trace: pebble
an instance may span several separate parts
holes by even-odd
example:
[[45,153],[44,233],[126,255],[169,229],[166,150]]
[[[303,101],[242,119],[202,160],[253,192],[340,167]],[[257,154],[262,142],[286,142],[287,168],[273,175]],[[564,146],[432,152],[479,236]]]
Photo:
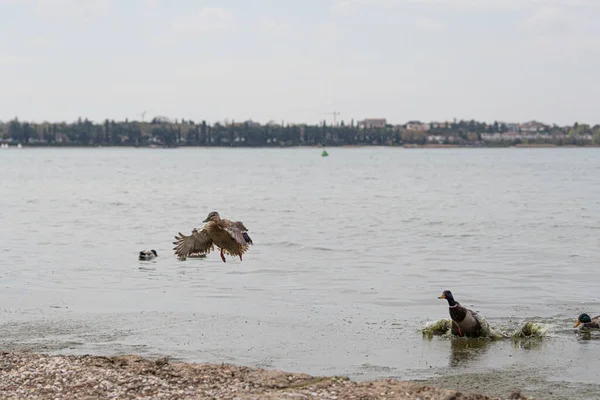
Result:
[[[384,380],[360,383],[353,382],[346,378],[334,377],[313,377],[306,374],[291,374],[285,372],[226,365],[176,363],[163,359],[157,361],[134,356],[103,357],[81,356],[55,356],[31,353],[0,353],[0,398],[5,399],[148,399],[155,398],[178,399],[249,400],[307,399],[312,398],[336,400],[341,399],[378,399],[385,395],[388,400],[439,400],[453,398],[458,394],[454,391],[430,388],[407,382]],[[460,400],[505,400],[485,396],[460,393]],[[529,398],[513,393],[510,400],[529,400]]]

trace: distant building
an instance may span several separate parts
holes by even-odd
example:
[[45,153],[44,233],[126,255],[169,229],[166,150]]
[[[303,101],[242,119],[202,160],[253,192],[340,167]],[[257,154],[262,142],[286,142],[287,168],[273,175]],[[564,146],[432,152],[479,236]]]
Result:
[[417,131],[424,132],[429,130],[430,129],[430,125],[425,123],[421,123],[420,121],[409,121],[406,125],[406,129],[412,131]]
[[508,131],[506,132],[519,132],[520,128],[520,124],[514,123],[505,123],[506,128]]
[[444,143],[445,137],[440,135],[430,135],[428,136],[427,137],[427,142],[432,143],[437,143],[441,144]]
[[521,124],[520,125],[520,132],[527,133],[533,133],[542,132],[547,130],[547,126],[546,125],[536,121],[532,121]]
[[530,132],[529,133],[523,132],[509,131],[511,132],[497,133],[482,133],[481,136],[482,140],[487,141],[495,142],[502,141],[513,141],[525,139],[530,140],[547,140],[551,136],[547,134],[542,132],[538,132],[534,133]]
[[367,118],[361,121],[358,121],[358,126],[362,128],[385,128],[387,124],[387,120],[384,118]]

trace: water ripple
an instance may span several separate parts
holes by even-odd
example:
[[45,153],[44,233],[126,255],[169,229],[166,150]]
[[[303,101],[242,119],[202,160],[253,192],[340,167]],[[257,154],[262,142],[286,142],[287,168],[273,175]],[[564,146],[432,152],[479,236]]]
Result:
[[[523,151],[501,150],[455,150],[412,152],[396,149],[333,149],[326,161],[313,149],[182,149],[167,151],[136,149],[36,149],[3,153],[0,162],[3,174],[1,206],[0,323],[3,340],[42,342],[45,329],[80,351],[132,350],[176,355],[194,361],[264,362],[279,368],[299,368],[310,373],[339,373],[367,379],[386,374],[425,376],[454,362],[466,372],[531,363],[561,371],[566,380],[599,381],[596,371],[574,369],[575,361],[595,363],[600,355],[600,340],[577,338],[572,327],[579,312],[600,313],[598,254],[600,219],[600,158],[597,151],[583,153],[577,149]],[[471,359],[469,351],[441,340],[424,343],[416,332],[427,321],[447,318],[447,305],[436,297],[445,289],[451,289],[459,302],[476,308],[493,323],[512,327],[524,318],[552,324],[552,337],[558,344],[546,343],[544,349],[503,346],[477,349]],[[214,209],[247,225],[255,244],[241,261],[230,256],[224,264],[216,252],[203,259],[176,260],[172,253],[173,235],[201,226],[206,214]],[[138,250],[155,248],[160,256],[150,263],[136,261]]]

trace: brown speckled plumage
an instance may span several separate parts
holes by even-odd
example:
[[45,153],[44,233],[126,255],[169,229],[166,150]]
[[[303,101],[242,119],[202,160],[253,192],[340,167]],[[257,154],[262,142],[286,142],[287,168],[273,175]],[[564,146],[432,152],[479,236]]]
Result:
[[232,221],[225,219],[221,219],[217,212],[213,210],[203,222],[207,223],[201,230],[193,229],[192,235],[185,235],[180,232],[176,238],[174,250],[176,255],[181,259],[186,259],[189,255],[209,254],[214,248],[214,244],[221,249],[220,255],[224,263],[225,261],[224,253],[234,256],[238,256],[242,261],[242,256],[253,243],[251,239],[247,233],[247,229],[241,221]]

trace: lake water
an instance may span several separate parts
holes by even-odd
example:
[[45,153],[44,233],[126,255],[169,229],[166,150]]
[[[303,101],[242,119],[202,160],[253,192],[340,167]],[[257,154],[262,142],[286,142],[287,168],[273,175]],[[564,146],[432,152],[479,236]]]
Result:
[[[382,378],[415,379],[441,387],[500,395],[516,390],[545,399],[592,399],[600,388],[600,337],[583,337],[572,328],[579,313],[600,314],[600,149],[453,149],[331,148],[325,158],[319,149],[26,149],[0,149],[0,345],[5,349],[27,349],[63,354],[137,354],[197,362],[225,362],[316,374],[347,375],[356,380]],[[452,290],[457,301],[480,312],[492,325],[511,330],[524,320],[544,322],[552,329],[541,341],[521,340],[479,341],[422,336],[420,330],[429,322],[448,317],[447,302],[437,298],[444,289]],[[190,233],[214,209],[224,217],[245,222],[254,243],[242,261],[229,257],[224,264],[215,251],[205,259],[176,260],[171,249],[176,232]],[[153,262],[137,261],[138,251],[154,248],[160,256]]]

